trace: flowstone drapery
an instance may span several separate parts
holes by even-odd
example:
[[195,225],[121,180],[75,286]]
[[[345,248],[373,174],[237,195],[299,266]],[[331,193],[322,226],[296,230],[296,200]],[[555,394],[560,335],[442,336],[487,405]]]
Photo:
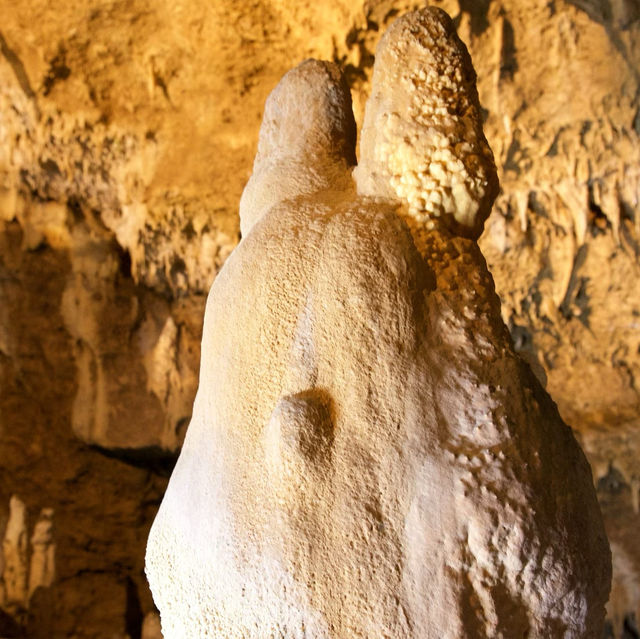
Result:
[[600,637],[610,578],[610,558],[587,462],[549,397],[514,353],[491,278],[476,241],[498,189],[493,159],[483,134],[474,73],[467,53],[443,11],[425,9],[396,20],[379,45],[360,147],[360,162],[355,171],[355,131],[348,89],[334,64],[307,60],[284,77],[267,102],[253,174],[240,203],[243,240],[225,264],[210,292],[205,320],[199,389],[186,441],[147,545],[147,571],[166,637],[433,638],[452,637]]

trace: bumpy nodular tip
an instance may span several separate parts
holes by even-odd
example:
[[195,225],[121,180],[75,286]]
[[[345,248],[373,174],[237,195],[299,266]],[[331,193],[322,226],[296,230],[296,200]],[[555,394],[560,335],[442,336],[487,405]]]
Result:
[[354,173],[359,194],[399,200],[408,207],[409,214],[419,222],[432,226],[438,218],[455,233],[475,238],[479,236],[499,188],[493,156],[482,130],[482,121],[476,85],[476,76],[467,50],[456,34],[452,21],[443,11],[430,7],[403,16],[388,29],[378,46],[373,74],[372,93],[367,103],[360,147],[360,163]]

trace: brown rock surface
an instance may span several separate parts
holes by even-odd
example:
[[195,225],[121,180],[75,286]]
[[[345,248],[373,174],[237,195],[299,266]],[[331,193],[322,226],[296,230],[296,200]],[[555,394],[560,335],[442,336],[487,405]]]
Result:
[[[197,384],[198,346],[205,291],[238,238],[237,201],[250,172],[265,97],[285,71],[308,56],[337,60],[352,87],[357,122],[361,123],[375,44],[390,20],[412,4],[398,0],[316,3],[260,1],[249,4],[190,0],[111,2],[80,0],[62,4],[0,0],[0,215],[3,225],[0,259],[0,373],[6,381],[0,389],[0,454],[4,470],[0,484],[0,534],[3,538],[12,494],[24,503],[30,519],[28,538],[42,509],[54,508],[54,540],[59,529],[59,502],[78,517],[82,498],[55,488],[48,503],[29,487],[38,471],[37,485],[57,487],[64,459],[92,460],[103,471],[84,477],[110,477],[114,494],[126,474],[105,469],[129,467],[76,444],[71,429],[85,441],[112,448],[177,449]],[[485,131],[496,157],[503,191],[480,241],[503,304],[503,315],[516,345],[558,403],[562,416],[578,431],[594,466],[620,581],[617,615],[620,619],[636,610],[640,601],[637,497],[639,340],[638,243],[638,10],[632,1],[582,0],[573,2],[448,0],[436,3],[452,14],[476,64],[481,105],[486,111]],[[68,592],[86,579],[100,589],[90,571],[116,564],[118,578],[125,579],[139,547],[103,542],[99,552],[87,552],[72,534],[56,541],[56,572],[61,573],[60,553],[77,568],[77,578],[54,581],[53,591]],[[125,616],[124,597],[117,596],[111,617],[88,623],[76,636],[109,637]],[[56,614],[61,623],[73,617],[71,596],[60,596]],[[102,528],[83,515],[86,537],[102,536]],[[32,461],[38,450],[48,450],[51,462]]]
[[9,319],[4,325],[6,339],[11,349],[0,354],[0,386],[2,461],[0,465],[0,520],[2,531],[3,577],[0,592],[0,635],[19,636],[21,626],[29,637],[134,637],[139,610],[150,610],[152,606],[141,568],[146,535],[166,482],[159,474],[111,458],[81,443],[70,430],[74,398],[78,384],[71,339],[61,314],[62,295],[70,264],[66,255],[46,246],[34,252],[21,249],[22,232],[16,223],[10,223],[0,241],[0,262],[3,297],[12,301],[2,306]]

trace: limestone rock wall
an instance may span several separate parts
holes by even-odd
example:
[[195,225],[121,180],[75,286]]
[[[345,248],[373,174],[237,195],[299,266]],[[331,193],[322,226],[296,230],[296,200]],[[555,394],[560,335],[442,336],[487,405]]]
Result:
[[[269,0],[0,1],[0,635],[77,637],[143,636],[143,618],[153,610],[141,569],[146,536],[191,413],[196,384],[205,295],[221,264],[239,239],[238,198],[248,179],[266,96],[286,70],[308,57],[334,60],[346,71],[360,125],[376,44],[388,22],[417,3],[393,0],[309,4]],[[609,610],[613,635],[631,632],[640,602],[640,543],[637,541],[640,445],[639,8],[634,0],[443,0],[435,3],[452,14],[477,70],[485,130],[500,170],[502,191],[480,241],[503,304],[502,316],[519,351],[556,401],[590,455],[614,556],[614,592]],[[154,617],[145,617],[145,635],[155,632]]]

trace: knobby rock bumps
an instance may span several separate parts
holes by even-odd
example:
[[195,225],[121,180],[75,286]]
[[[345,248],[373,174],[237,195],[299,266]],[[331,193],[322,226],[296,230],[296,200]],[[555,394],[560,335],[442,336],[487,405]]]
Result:
[[267,101],[253,173],[239,205],[243,238],[211,288],[205,317],[200,383],[187,438],[147,544],[147,572],[166,638],[358,638],[429,639],[481,637],[600,638],[610,580],[610,557],[587,461],[551,400],[512,349],[490,275],[476,242],[498,189],[492,154],[483,135],[474,72],[468,55],[444,12],[431,8],[404,16],[393,24],[379,45],[360,147],[361,162],[354,170],[356,134],[348,88],[335,65],[310,59],[286,74]]

